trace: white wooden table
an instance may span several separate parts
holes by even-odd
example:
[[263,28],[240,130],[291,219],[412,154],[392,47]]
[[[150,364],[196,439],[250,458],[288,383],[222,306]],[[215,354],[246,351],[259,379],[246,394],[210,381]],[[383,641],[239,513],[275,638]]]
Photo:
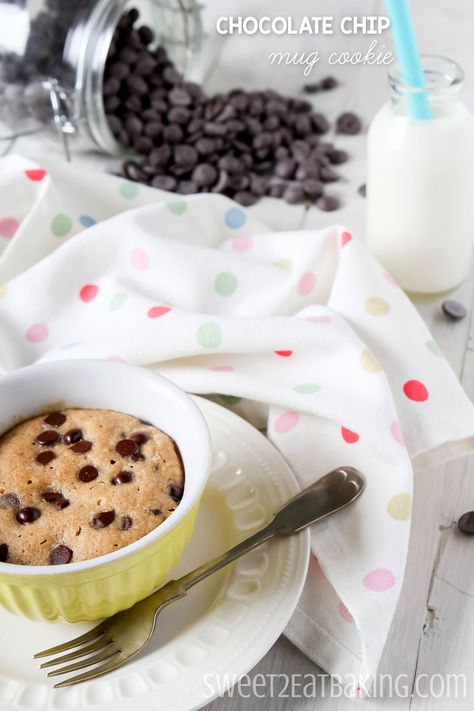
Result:
[[[416,675],[457,673],[467,675],[467,698],[452,699],[414,698],[370,699],[365,702],[370,709],[455,710],[472,710],[474,694],[474,542],[457,531],[456,522],[461,514],[474,508],[474,458],[464,459],[416,475],[411,543],[404,586],[381,666],[381,673],[406,674],[406,686],[411,690]],[[340,79],[341,87],[334,91],[315,95],[314,104],[333,118],[344,110],[353,110],[364,118],[365,126],[387,97],[386,68],[360,67],[328,68],[325,58],[330,50],[366,49],[371,40],[366,37],[287,38],[233,37],[223,40],[210,36],[206,51],[208,69],[206,83],[211,91],[242,85],[253,88],[273,87],[294,95],[305,81],[300,67],[275,67],[265,62],[269,52],[277,50],[320,50],[322,59],[307,82],[332,74]],[[445,55],[458,61],[467,73],[465,100],[474,111],[474,5],[471,0],[411,0],[421,51]],[[365,180],[365,134],[356,137],[337,137],[337,145],[350,151],[352,161],[341,168],[346,179],[332,191],[345,202],[341,210],[331,214],[289,206],[282,202],[265,200],[252,209],[276,229],[312,228],[326,225],[331,221],[344,223],[359,236],[364,237],[365,201],[356,191]],[[458,323],[449,322],[440,311],[441,297],[416,298],[414,302],[471,398],[474,399],[474,279],[472,275],[453,295],[470,309],[470,318]],[[384,14],[383,0],[321,0],[311,3],[301,0],[208,0],[207,21],[224,14],[265,15],[309,15]],[[210,711],[251,711],[255,709],[339,711],[350,707],[351,702],[344,698],[293,699],[232,697],[217,700],[206,707]],[[322,672],[282,636],[250,674],[317,674]],[[41,153],[39,145],[30,139],[17,142],[15,149],[26,154]],[[77,159],[102,168],[107,162],[90,154]],[[380,42],[390,44],[387,36]]]

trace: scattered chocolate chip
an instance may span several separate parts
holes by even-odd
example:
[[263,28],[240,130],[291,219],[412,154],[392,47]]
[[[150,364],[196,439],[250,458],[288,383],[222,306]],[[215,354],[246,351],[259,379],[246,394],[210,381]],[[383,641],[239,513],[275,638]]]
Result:
[[464,514],[459,518],[458,523],[458,527],[460,531],[466,534],[470,535],[474,535],[474,511],[471,511]]
[[316,204],[319,209],[323,211],[332,211],[336,210],[341,206],[339,201],[336,197],[324,195],[316,200]]
[[183,487],[180,486],[174,483],[170,484],[168,488],[169,494],[172,499],[178,503],[182,499],[183,493]]
[[9,550],[8,546],[6,543],[2,543],[1,545],[0,543],[0,562],[6,562],[8,558],[8,554]]
[[115,513],[114,509],[109,511],[105,511],[95,515],[90,523],[91,526],[96,529],[101,529],[106,527],[110,525],[114,521],[115,517]]
[[55,431],[51,430],[45,430],[39,434],[36,438],[36,442],[41,445],[46,445],[50,446],[57,442],[59,438],[59,434]]
[[443,301],[442,306],[443,311],[446,316],[453,320],[460,320],[464,319],[467,315],[467,310],[465,306],[461,303],[457,301],[451,299]]
[[55,412],[50,414],[44,419],[44,423],[53,427],[59,427],[65,423],[67,418],[63,413]]
[[335,150],[328,151],[327,154],[330,162],[335,165],[340,165],[346,163],[349,157],[347,151],[342,150],[333,149]]
[[127,471],[120,471],[111,481],[111,483],[115,485],[120,485],[124,484],[129,483],[131,482],[133,478],[133,474],[131,472]]
[[346,112],[341,115],[337,120],[336,125],[336,129],[338,133],[349,135],[354,135],[359,133],[362,129],[362,125],[361,121],[358,116],[350,112]]
[[71,450],[76,453],[85,453],[91,449],[93,445],[92,446],[92,442],[86,440],[82,440],[70,447]]
[[321,84],[319,83],[311,83],[303,86],[303,92],[309,94],[313,94],[319,92],[321,89]]
[[52,451],[43,451],[45,452],[40,452],[36,457],[36,462],[44,466],[48,464],[54,459],[56,458],[56,454]]
[[81,481],[85,483],[91,482],[97,478],[99,474],[97,468],[91,465],[88,465],[81,468],[77,474],[77,478]]
[[149,436],[144,432],[136,432],[130,436],[130,439],[137,443],[139,445],[141,445],[145,443],[149,440]]
[[367,193],[367,188],[366,184],[362,184],[358,189],[359,194],[363,197],[366,197]]
[[26,507],[19,510],[16,516],[16,520],[21,524],[32,523],[38,519],[39,519],[41,515],[41,511],[39,509],[32,507]]
[[121,530],[126,530],[130,529],[133,523],[132,518],[129,516],[124,516],[122,517],[121,526]]
[[60,545],[51,550],[49,558],[51,564],[56,565],[67,564],[71,562],[73,555],[73,553],[71,549],[64,545]]
[[138,446],[137,442],[132,439],[122,439],[116,444],[115,449],[117,453],[124,457],[129,456],[138,452]]
[[17,510],[20,508],[20,500],[17,494],[13,493],[6,493],[0,497],[0,508],[11,508]]
[[83,438],[83,432],[79,429],[75,428],[68,431],[63,435],[63,439],[64,443],[68,445],[73,444],[80,442]]
[[288,185],[283,195],[284,200],[289,204],[299,204],[305,201],[305,192],[301,186],[297,183],[293,183]]
[[136,452],[135,454],[131,455],[131,459],[134,461],[144,461],[145,459],[144,455],[140,452]]
[[162,513],[161,509],[157,508],[153,508],[155,509],[150,509],[150,513],[156,516],[162,515]]
[[322,79],[320,85],[322,90],[325,91],[331,90],[339,86],[339,82],[336,78],[332,76],[329,76]]

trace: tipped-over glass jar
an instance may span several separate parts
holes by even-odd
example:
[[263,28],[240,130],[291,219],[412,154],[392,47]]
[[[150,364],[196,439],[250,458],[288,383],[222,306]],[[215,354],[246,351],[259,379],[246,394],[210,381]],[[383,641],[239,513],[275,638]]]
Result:
[[[133,75],[136,69],[133,65],[133,48],[154,50],[157,64],[169,61],[181,72],[188,76],[201,45],[202,35],[199,4],[194,0],[0,0],[0,119],[3,137],[33,133],[52,123],[63,137],[79,132],[81,145],[89,145],[111,154],[120,154],[123,150],[113,134],[107,115],[107,99],[104,95],[104,73],[108,62],[120,60],[121,53],[125,55],[123,71]],[[126,84],[121,83],[121,101],[126,101]],[[127,36],[128,59],[121,39]],[[149,97],[143,97],[144,108]]]
[[[426,91],[405,84],[397,67],[390,73],[391,101],[382,108],[372,122],[368,137],[368,230],[367,239],[369,249],[408,292],[435,293],[450,289],[461,283],[471,268],[474,243],[474,117],[458,96],[465,76],[456,63],[442,57],[424,56],[422,60],[426,79]],[[412,117],[413,95],[426,95],[431,117],[421,119]]]

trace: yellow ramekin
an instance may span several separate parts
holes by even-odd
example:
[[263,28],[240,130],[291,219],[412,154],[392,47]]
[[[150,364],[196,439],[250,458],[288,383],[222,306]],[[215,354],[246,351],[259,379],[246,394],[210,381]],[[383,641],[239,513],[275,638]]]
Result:
[[207,480],[211,453],[208,429],[201,412],[188,395],[166,379],[146,369],[117,362],[90,360],[71,360],[41,364],[19,369],[0,378],[0,436],[18,422],[45,412],[68,407],[101,408],[124,412],[149,422],[164,431],[176,441],[182,456],[185,470],[185,484],[183,498],[174,512],[158,527],[137,541],[112,553],[88,560],[53,566],[31,566],[0,563],[0,604],[8,610],[32,619],[54,619],[61,617],[70,622],[93,620],[111,615],[132,605],[149,594],[164,582],[181,557],[191,537],[203,489]]

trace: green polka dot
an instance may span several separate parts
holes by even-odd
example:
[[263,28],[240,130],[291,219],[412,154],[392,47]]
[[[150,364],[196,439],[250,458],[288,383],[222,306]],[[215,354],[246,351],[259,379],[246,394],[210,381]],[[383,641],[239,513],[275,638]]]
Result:
[[434,340],[427,340],[425,344],[428,349],[430,350],[432,354],[439,357],[443,357],[443,356],[437,344]]
[[128,294],[125,292],[119,292],[114,295],[111,300],[109,304],[109,309],[114,311],[120,308],[124,303],[128,297]]
[[316,393],[320,391],[320,386],[316,384],[312,383],[303,383],[305,384],[300,384],[295,386],[294,389],[296,392],[303,394],[312,394]]
[[71,230],[73,224],[71,218],[64,214],[57,214],[52,221],[51,226],[51,230],[54,235],[58,237],[63,237],[67,235]]
[[220,346],[222,342],[222,334],[221,329],[218,323],[210,321],[203,324],[197,329],[196,337],[201,346],[206,349],[216,348]]
[[237,277],[233,273],[229,272],[221,272],[217,277],[214,284],[215,291],[222,296],[230,296],[236,291],[238,283]]
[[132,182],[123,182],[120,186],[119,191],[122,196],[127,199],[133,199],[138,195],[139,191],[139,186]]
[[232,406],[236,405],[242,401],[242,398],[240,397],[229,395],[220,395],[220,397],[225,404],[231,406]]
[[167,207],[169,211],[176,215],[180,215],[184,213],[187,209],[187,202],[180,200],[171,201],[166,203],[166,207]]

